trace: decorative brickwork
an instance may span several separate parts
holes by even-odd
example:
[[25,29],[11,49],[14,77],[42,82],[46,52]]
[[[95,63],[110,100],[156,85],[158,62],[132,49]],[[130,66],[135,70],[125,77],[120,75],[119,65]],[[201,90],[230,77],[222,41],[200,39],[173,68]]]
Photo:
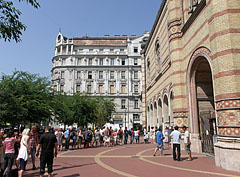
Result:
[[[233,99],[235,100],[223,100],[216,103],[216,107],[218,120],[218,126],[219,126],[226,129],[229,126],[239,126],[239,128],[235,128],[238,129],[240,128],[240,100]],[[227,132],[227,135],[235,135],[234,131],[231,131],[228,128],[228,131],[225,131],[224,132]],[[218,133],[221,135],[223,131],[222,129],[221,132]],[[221,129],[217,129],[219,130],[220,131],[220,130]],[[232,132],[232,134],[230,133]]]
[[216,103],[216,108],[217,110],[221,109],[234,108],[240,108],[240,99],[238,100],[226,100],[220,101]]
[[187,118],[188,116],[188,112],[174,112],[173,115],[174,118]]
[[236,125],[240,125],[240,109],[236,109],[238,110],[225,110],[219,111],[217,112],[218,118],[218,126],[223,126]]
[[238,127],[234,128],[218,128],[218,135],[231,136],[240,136],[240,128]]
[[180,38],[182,37],[181,26],[181,21],[182,23],[181,19],[177,19],[177,20],[172,21],[168,23],[169,37],[169,41],[170,41],[176,38]]

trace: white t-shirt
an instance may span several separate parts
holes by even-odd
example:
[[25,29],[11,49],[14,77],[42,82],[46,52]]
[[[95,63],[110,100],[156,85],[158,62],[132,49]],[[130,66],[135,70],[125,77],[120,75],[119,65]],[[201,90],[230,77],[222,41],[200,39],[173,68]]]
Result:
[[137,129],[135,132],[134,130],[134,135],[137,136],[139,136],[138,133]]
[[[189,131],[185,131],[184,138],[184,142],[186,145],[188,141],[187,140],[188,136],[189,137]],[[189,138],[189,143],[190,143],[190,139]]]
[[174,130],[171,134],[170,136],[173,137],[173,144],[180,144],[181,133],[177,130]]

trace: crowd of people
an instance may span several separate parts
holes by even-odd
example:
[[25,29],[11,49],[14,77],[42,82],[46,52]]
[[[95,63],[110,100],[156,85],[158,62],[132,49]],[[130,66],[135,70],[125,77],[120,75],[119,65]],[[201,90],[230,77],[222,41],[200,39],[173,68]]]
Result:
[[[0,133],[0,164],[1,170],[0,177],[5,176],[13,176],[13,173],[17,173],[17,176],[22,177],[25,170],[28,159],[31,157],[32,170],[36,170],[35,158],[38,157],[41,150],[40,161],[40,176],[44,176],[46,163],[47,164],[49,177],[53,171],[52,167],[54,155],[56,158],[59,151],[67,151],[71,149],[78,149],[83,148],[98,147],[102,146],[106,147],[127,144],[152,143],[156,144],[156,148],[153,154],[154,157],[159,149],[160,151],[160,155],[164,155],[162,150],[171,148],[170,142],[172,143],[173,151],[173,159],[179,161],[180,161],[180,144],[181,134],[178,130],[178,127],[172,128],[165,127],[164,133],[161,128],[153,127],[146,129],[140,130],[140,128],[135,128],[127,129],[127,126],[123,129],[120,127],[119,129],[110,127],[94,128],[68,128],[64,131],[62,128],[54,129],[50,127],[46,127],[44,131],[39,129],[35,126],[32,126],[30,130],[27,126],[21,131],[17,129],[5,131],[1,128]],[[184,125],[182,129],[184,132],[184,142],[186,151],[189,156],[188,160],[192,160],[190,147],[191,141],[190,143],[189,133]],[[14,163],[16,166],[16,170],[11,170]]]

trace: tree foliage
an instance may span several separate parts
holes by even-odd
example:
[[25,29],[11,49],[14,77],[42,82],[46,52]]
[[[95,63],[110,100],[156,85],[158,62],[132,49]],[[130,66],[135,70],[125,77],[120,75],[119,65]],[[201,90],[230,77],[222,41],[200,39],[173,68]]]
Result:
[[39,123],[50,118],[51,114],[51,110],[50,103],[51,99],[50,88],[50,84],[47,78],[34,74],[30,74],[26,72],[19,71],[15,71],[12,75],[7,76],[3,74],[0,84],[0,119],[2,124],[11,123],[9,124],[15,125],[28,122],[33,123],[31,122]]
[[[9,41],[9,43],[12,39],[16,41],[16,42],[20,42],[21,40],[20,36],[22,35],[22,31],[25,31],[26,29],[26,25],[21,22],[20,19],[21,11],[15,8],[13,2],[11,1],[0,0],[0,38],[2,38],[6,41]],[[25,1],[35,8],[39,8],[40,6],[40,4],[36,1],[38,0],[17,0],[20,2]]]
[[77,93],[72,96],[61,95],[55,95],[55,99],[54,104],[55,104],[54,113],[55,115],[57,120],[61,123],[68,124],[66,125],[71,125],[74,123],[78,124],[78,126],[87,126],[89,123],[101,126],[110,121],[111,117],[113,111],[115,111],[115,107],[114,102],[105,97],[93,97],[85,94],[81,94]]
[[11,75],[2,75],[0,82],[0,124],[5,125],[9,123],[14,126],[21,124],[32,123],[49,122],[52,117],[57,121],[66,125],[71,125],[76,122],[79,125],[86,126],[90,123],[101,126],[110,121],[112,113],[115,109],[114,102],[105,97],[93,97],[86,94],[74,94],[72,97],[64,94],[54,93],[50,87],[50,83],[47,78],[38,75],[20,71],[16,71]]

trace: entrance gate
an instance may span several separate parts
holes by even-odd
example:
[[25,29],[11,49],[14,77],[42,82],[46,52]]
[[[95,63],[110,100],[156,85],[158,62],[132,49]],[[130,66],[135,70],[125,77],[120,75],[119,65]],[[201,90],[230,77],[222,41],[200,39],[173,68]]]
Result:
[[214,111],[201,111],[199,114],[200,136],[202,144],[202,151],[205,153],[213,154],[214,156],[214,140],[216,133],[216,120]]

